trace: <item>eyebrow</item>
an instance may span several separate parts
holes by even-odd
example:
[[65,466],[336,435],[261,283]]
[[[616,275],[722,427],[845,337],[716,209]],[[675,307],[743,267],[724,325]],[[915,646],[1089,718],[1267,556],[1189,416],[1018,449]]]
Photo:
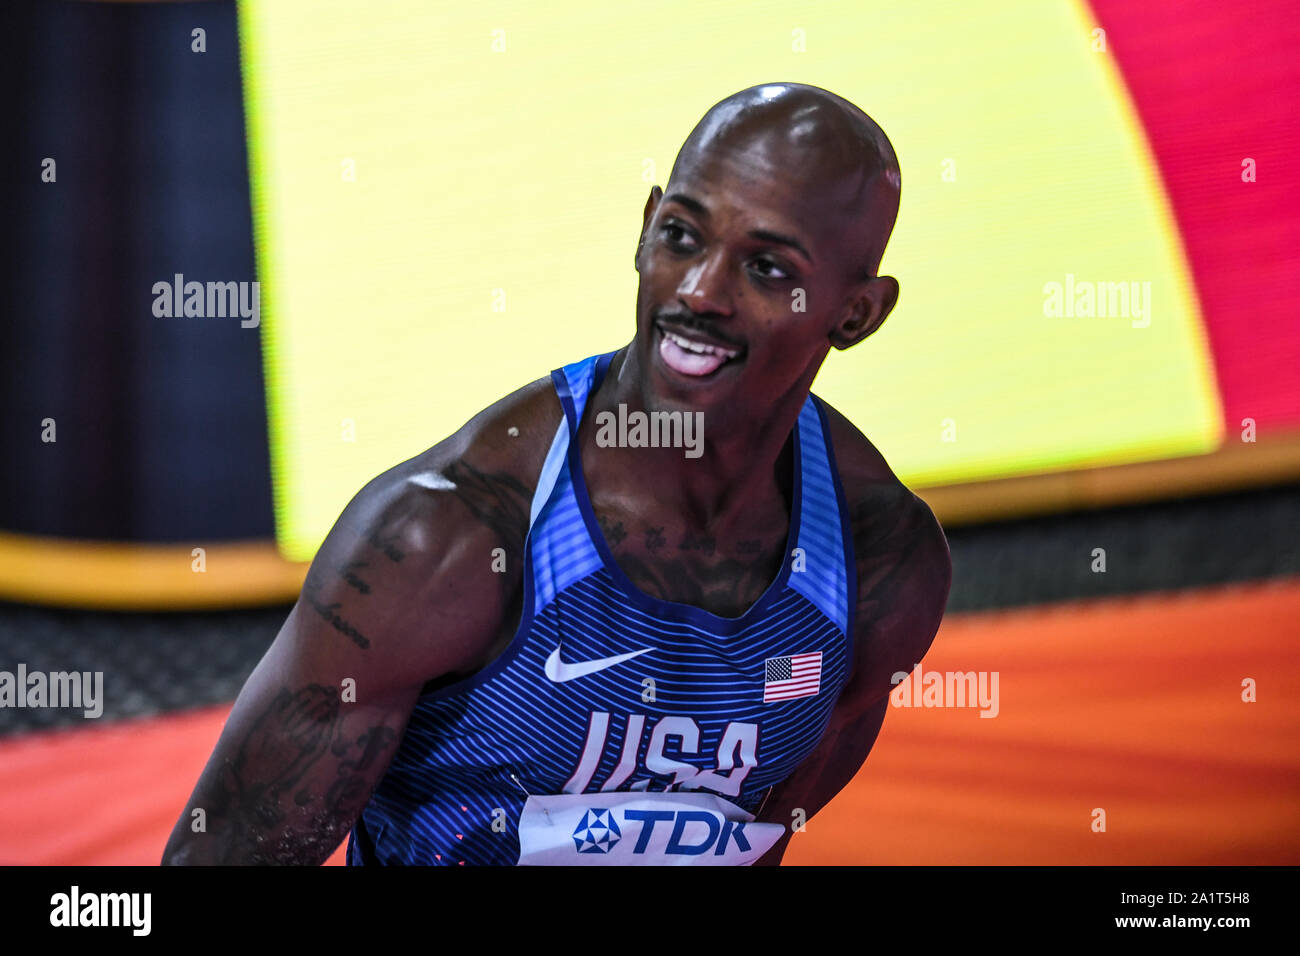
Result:
[[[749,230],[748,235],[752,238],[762,241],[792,248],[797,251],[810,263],[815,263],[814,258],[796,238],[769,230],[763,229]],[[709,212],[701,202],[680,192],[674,192],[665,196],[665,200],[677,203],[690,210],[705,219],[709,218]]]

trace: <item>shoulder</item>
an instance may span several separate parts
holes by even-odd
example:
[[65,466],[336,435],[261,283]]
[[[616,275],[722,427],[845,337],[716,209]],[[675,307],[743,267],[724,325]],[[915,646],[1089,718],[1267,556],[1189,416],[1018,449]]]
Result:
[[945,533],[930,507],[898,479],[878,450],[848,419],[823,401],[853,538],[857,584],[855,623],[855,668],[867,667],[871,673],[868,693],[874,700],[889,689],[887,675],[911,668],[929,648],[945,611],[951,585],[951,557]]
[[405,553],[424,554],[444,549],[446,534],[431,536],[429,521],[436,518],[445,530],[445,522],[481,526],[507,537],[515,528],[522,507],[525,533],[528,507],[542,464],[564,414],[548,377],[530,383],[480,412],[454,433],[418,455],[383,472],[364,486],[349,504],[339,521],[357,530],[381,532]]
[[433,654],[439,658],[425,669],[440,673],[474,658],[495,631],[521,575],[533,489],[563,413],[548,378],[535,381],[488,407],[443,441],[372,479],[350,501],[320,547],[305,581],[300,605],[346,617],[357,634],[409,658],[412,667],[423,668],[422,655]]
[[930,507],[896,476],[881,453],[852,422],[823,400],[822,405],[826,412],[837,471],[844,492],[855,541],[869,546],[901,538],[911,541],[920,557],[937,558],[940,551],[946,559],[948,552],[946,538]]

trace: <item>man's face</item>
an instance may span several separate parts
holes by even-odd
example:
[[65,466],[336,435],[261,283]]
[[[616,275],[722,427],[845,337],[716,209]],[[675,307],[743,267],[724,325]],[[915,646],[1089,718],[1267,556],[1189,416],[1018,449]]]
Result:
[[649,392],[665,406],[724,409],[729,413],[759,414],[816,372],[832,343],[832,332],[852,304],[854,265],[861,253],[849,210],[859,208],[860,176],[818,178],[828,173],[807,157],[794,156],[771,137],[733,149],[712,149],[679,164],[665,194],[647,204],[643,246],[638,255],[637,352]]

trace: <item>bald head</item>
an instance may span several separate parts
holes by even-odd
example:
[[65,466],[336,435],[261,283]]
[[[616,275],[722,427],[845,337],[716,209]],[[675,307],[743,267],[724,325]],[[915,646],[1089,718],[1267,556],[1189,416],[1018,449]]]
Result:
[[740,91],[715,104],[692,130],[678,154],[669,181],[669,192],[681,173],[713,157],[760,147],[764,156],[780,164],[782,177],[811,190],[833,190],[839,214],[845,218],[846,239],[854,245],[855,272],[874,277],[897,215],[901,182],[897,158],[885,133],[866,113],[845,99],[819,87],[793,83],[767,83]]

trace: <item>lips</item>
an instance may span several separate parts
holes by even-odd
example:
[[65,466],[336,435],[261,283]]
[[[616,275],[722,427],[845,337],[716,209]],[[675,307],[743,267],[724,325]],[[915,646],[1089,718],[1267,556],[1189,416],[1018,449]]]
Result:
[[673,371],[683,375],[698,377],[711,375],[728,362],[734,360],[741,354],[739,350],[715,344],[659,326],[660,333],[659,354],[665,364]]

